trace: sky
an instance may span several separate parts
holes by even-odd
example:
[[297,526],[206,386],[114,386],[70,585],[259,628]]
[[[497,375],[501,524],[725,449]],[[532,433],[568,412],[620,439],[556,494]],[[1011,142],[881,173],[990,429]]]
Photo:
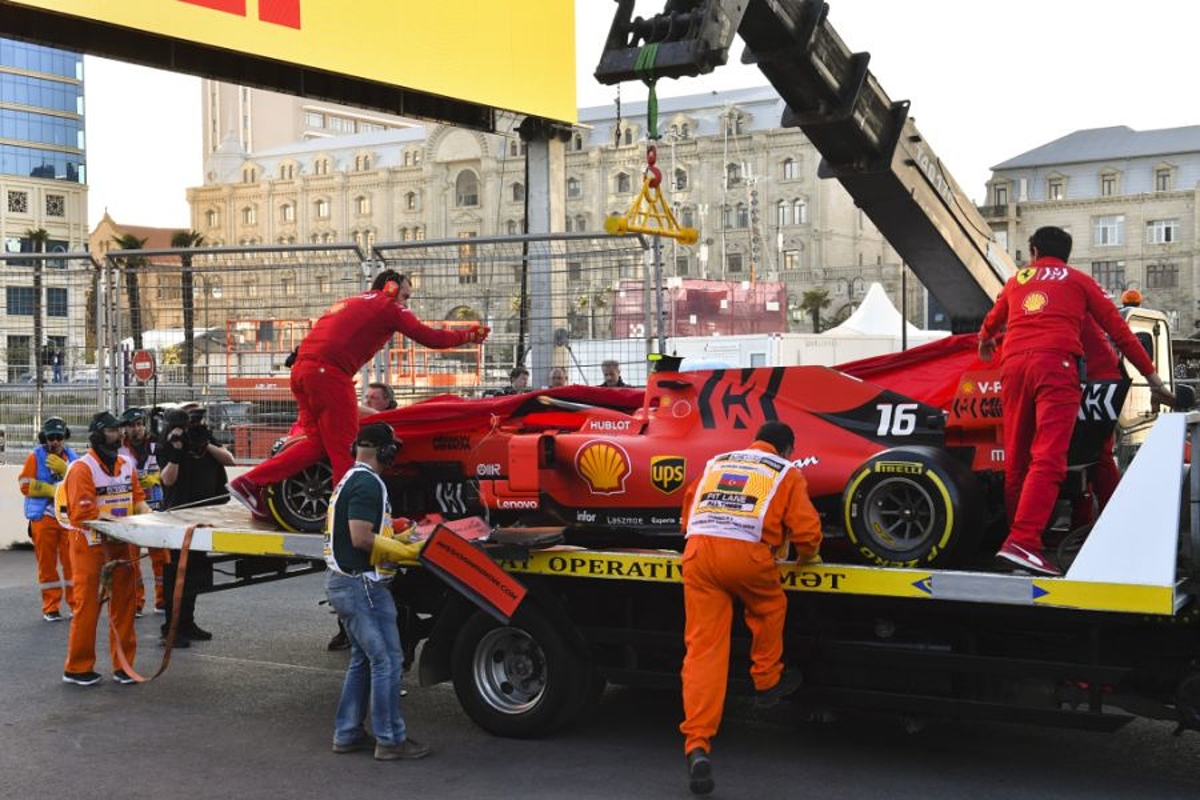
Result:
[[[982,203],[991,166],[1079,129],[1123,125],[1142,130],[1200,124],[1200,92],[1196,91],[1195,31],[1200,30],[1200,4],[1189,0],[1091,0],[1007,0],[998,4],[958,0],[829,0],[831,24],[851,50],[871,52],[870,68],[891,99],[911,101],[910,113],[927,142],[970,198]],[[89,199],[89,226],[93,228],[107,209],[119,223],[187,228],[186,187],[200,185],[202,173],[199,79],[90,57],[85,62]],[[612,105],[617,88],[598,85],[593,77],[616,4],[608,0],[576,0],[577,97],[579,106]],[[727,65],[704,77],[659,82],[660,98],[768,84],[755,67],[740,64],[741,47],[735,44]],[[639,82],[621,86],[622,102],[645,99],[646,90]],[[662,9],[664,0],[638,0],[637,12],[646,17]]]

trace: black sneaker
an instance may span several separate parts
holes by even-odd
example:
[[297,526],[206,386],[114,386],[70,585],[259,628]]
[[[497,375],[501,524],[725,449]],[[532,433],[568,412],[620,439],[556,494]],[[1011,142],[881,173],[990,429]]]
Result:
[[373,737],[367,735],[362,738],[348,743],[343,743],[333,742],[332,747],[332,752],[336,754],[346,754],[374,748],[376,743]]
[[60,611],[54,610],[43,614],[44,621],[49,622],[54,622],[61,621],[63,617]]
[[715,783],[712,774],[712,763],[708,752],[698,747],[690,751],[687,755],[687,760],[689,780],[689,787],[692,794],[699,795],[706,795],[712,793],[715,787]]
[[375,743],[374,756],[375,760],[385,761],[394,760],[413,760],[423,758],[429,754],[430,749],[410,737],[396,745],[387,745],[380,743]]
[[186,634],[187,638],[198,641],[209,641],[213,639],[213,634],[201,628],[193,622],[186,626],[182,626],[182,632]]
[[64,672],[62,678],[63,682],[83,686],[90,686],[98,684],[102,680],[102,676],[98,673],[93,671],[87,672]]
[[774,707],[784,698],[795,692],[802,684],[802,674],[797,670],[788,669],[784,671],[779,680],[774,686],[756,693],[755,707],[764,709]]
[[112,676],[114,681],[119,684],[124,685],[128,685],[137,683],[137,681],[123,670],[116,670]]
[[350,643],[347,633],[343,630],[339,630],[330,640],[327,645],[327,651],[339,651],[349,649]]

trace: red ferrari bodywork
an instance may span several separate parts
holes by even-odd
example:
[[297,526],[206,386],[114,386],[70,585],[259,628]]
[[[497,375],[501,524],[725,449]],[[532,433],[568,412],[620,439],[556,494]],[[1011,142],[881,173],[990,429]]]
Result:
[[774,418],[791,424],[798,437],[794,457],[803,468],[813,500],[838,500],[853,470],[884,449],[905,445],[943,447],[945,442],[943,410],[822,366],[653,374],[646,390],[574,387],[480,400],[439,398],[371,417],[392,424],[404,442],[397,468],[399,489],[409,507],[418,503],[411,489],[420,485],[426,509],[452,515],[484,512],[495,522],[533,521],[583,527],[636,529],[643,532],[678,533],[683,488],[700,475],[709,457],[748,445],[761,423]]

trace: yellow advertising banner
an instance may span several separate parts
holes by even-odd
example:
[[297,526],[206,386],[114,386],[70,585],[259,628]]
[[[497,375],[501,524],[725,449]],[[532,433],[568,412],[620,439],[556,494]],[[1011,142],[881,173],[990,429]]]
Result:
[[483,105],[572,123],[576,121],[574,27],[574,0],[240,0],[10,0],[10,3],[107,24]]

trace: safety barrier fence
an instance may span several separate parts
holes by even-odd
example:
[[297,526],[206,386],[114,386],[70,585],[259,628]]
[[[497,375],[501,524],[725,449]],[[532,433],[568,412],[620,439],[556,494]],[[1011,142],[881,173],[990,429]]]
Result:
[[487,343],[435,352],[397,336],[363,371],[362,382],[388,382],[401,404],[446,392],[470,396],[506,390],[511,370],[520,363],[532,369],[532,386],[546,383],[551,367],[565,368],[570,383],[599,384],[604,360],[617,360],[626,383],[644,383],[649,353],[660,351],[662,337],[786,330],[780,285],[662,278],[653,243],[645,238],[576,233],[387,243],[366,248],[355,244],[330,244],[113,250],[98,260],[86,254],[14,254],[0,259],[5,296],[5,329],[0,341],[0,433],[10,461],[32,446],[41,419],[61,415],[80,439],[95,410],[199,401],[209,409],[209,423],[240,457],[262,457],[277,434],[295,419],[285,360],[319,316],[340,299],[365,290],[380,270],[391,267],[409,276],[414,288],[409,305],[421,320],[435,327],[491,326]]

